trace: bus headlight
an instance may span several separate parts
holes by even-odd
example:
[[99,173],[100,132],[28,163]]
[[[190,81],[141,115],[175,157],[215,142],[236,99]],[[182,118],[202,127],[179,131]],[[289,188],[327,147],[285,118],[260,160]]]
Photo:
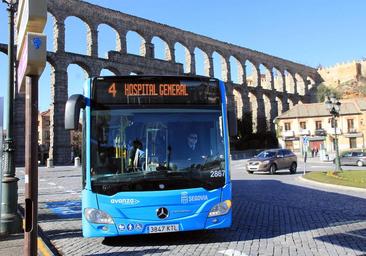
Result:
[[100,210],[92,208],[85,208],[84,213],[84,215],[87,221],[92,223],[99,224],[114,224],[114,222],[111,216],[104,212]]
[[231,200],[227,200],[225,201],[220,203],[214,206],[209,213],[208,217],[212,217],[224,215],[228,213],[232,205]]

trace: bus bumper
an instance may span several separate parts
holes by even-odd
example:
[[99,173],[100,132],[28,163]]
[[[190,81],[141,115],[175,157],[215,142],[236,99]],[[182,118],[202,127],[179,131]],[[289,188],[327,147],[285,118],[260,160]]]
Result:
[[231,226],[232,216],[232,209],[226,215],[214,217],[207,217],[208,213],[202,213],[179,219],[175,219],[167,221],[161,221],[157,222],[149,221],[142,221],[131,219],[126,219],[114,218],[114,224],[99,224],[89,223],[83,216],[83,237],[105,237],[116,236],[133,235],[157,233],[180,232],[187,231],[211,229],[216,229],[227,228]]

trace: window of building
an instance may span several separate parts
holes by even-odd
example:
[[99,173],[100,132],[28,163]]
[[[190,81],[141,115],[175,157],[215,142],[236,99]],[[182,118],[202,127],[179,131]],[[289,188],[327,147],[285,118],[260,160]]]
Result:
[[349,142],[350,148],[357,148],[357,143],[356,139],[358,138],[349,138]]
[[333,118],[329,118],[328,122],[330,123],[332,128],[334,128],[334,124],[335,124],[337,128],[338,126],[338,120]]
[[287,131],[291,130],[291,123],[287,122],[285,124],[285,131]]
[[354,120],[352,119],[347,119],[347,122],[348,132],[353,132],[354,128]]
[[302,121],[301,123],[300,121],[300,128],[302,129],[306,129],[306,122]]
[[316,123],[316,129],[322,129],[322,121],[316,121],[315,125]]

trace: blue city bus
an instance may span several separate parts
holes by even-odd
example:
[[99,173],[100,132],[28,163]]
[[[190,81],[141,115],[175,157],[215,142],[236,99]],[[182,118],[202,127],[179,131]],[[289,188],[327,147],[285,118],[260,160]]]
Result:
[[82,163],[82,228],[84,237],[103,237],[227,228],[232,224],[232,212],[229,147],[229,137],[236,134],[236,117],[234,111],[228,111],[226,100],[225,86],[222,81],[205,77],[171,76],[111,76],[90,78],[84,87],[84,95],[72,95],[66,103],[65,116],[65,130],[74,130],[78,128],[80,112],[82,110],[83,143]]

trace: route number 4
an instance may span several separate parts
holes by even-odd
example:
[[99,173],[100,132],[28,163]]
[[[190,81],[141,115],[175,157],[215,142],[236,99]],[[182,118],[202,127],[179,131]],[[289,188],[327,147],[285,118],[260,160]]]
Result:
[[114,97],[115,97],[117,92],[115,83],[113,83],[108,89],[108,93],[112,95]]

